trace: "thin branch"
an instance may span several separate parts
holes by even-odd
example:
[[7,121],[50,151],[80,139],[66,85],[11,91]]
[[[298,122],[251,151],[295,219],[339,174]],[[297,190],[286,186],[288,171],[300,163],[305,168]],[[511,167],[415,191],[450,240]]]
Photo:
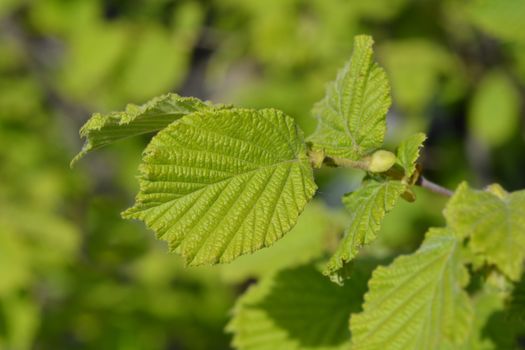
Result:
[[[451,197],[454,192],[425,178],[421,174],[422,168],[418,163],[415,173],[409,179],[405,179],[404,170],[399,165],[395,164],[389,169],[381,174],[391,179],[402,181],[406,181],[412,184],[419,186],[437,194],[447,197]],[[339,167],[359,169],[369,171],[371,157],[369,156],[359,160],[354,160],[346,158],[334,157],[326,156],[323,151],[308,150],[308,154],[311,165],[315,168],[319,168],[323,165],[331,167]]]
[[355,169],[368,170],[368,167],[369,163],[368,159],[356,160],[352,160],[347,158],[331,157],[326,156],[323,161],[323,164],[333,167],[353,168]]
[[334,157],[325,155],[324,151],[320,150],[316,150],[308,149],[308,155],[311,165],[315,168],[321,168],[322,166],[335,167],[353,168],[357,169],[368,170],[369,158],[365,158],[360,160],[354,160],[346,158]]
[[425,188],[437,194],[439,194],[443,196],[450,197],[453,195],[453,191],[452,191],[433,182],[429,180],[422,176],[420,176],[418,180],[415,184],[423,188]]

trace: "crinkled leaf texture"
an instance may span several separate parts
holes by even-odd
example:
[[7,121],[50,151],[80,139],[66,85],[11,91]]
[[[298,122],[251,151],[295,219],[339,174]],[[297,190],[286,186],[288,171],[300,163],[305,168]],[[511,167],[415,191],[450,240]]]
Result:
[[256,285],[250,288],[238,301],[235,307],[233,317],[226,329],[234,334],[233,344],[236,349],[245,350],[311,350],[348,349],[350,336],[348,321],[351,313],[359,310],[366,287],[367,274],[356,274],[352,278],[352,283],[340,287],[326,279],[318,270],[311,266],[303,266],[292,269],[284,270],[263,279]]
[[251,254],[242,256],[230,263],[221,266],[221,276],[229,282],[243,282],[250,278],[258,278],[282,269],[302,265],[322,256],[330,239],[334,239],[342,227],[343,219],[329,210],[320,202],[313,201],[305,209],[294,228],[269,249],[262,249]]
[[223,108],[224,106],[213,107],[209,104],[195,98],[182,97],[176,94],[170,93],[155,98],[142,105],[128,104],[125,111],[103,114],[95,113],[80,130],[80,136],[87,139],[81,151],[74,158],[70,164],[73,165],[90,151],[100,148],[124,138],[135,136],[160,130],[167,126],[172,122],[192,112],[207,110],[213,108]]
[[417,133],[410,136],[406,139],[402,141],[397,150],[397,154],[398,162],[404,170],[405,173],[404,176],[405,179],[410,179],[414,173],[416,168],[415,166],[418,159],[420,155],[420,150],[423,146],[423,144],[427,137],[424,133]]
[[291,118],[276,110],[225,109],[213,111],[197,112],[184,117],[173,123],[156,135],[146,149],[143,162],[140,166],[140,189],[135,206],[122,213],[125,218],[140,219],[162,239],[168,241],[171,250],[177,250],[189,265],[197,265],[229,262],[239,256],[270,245],[279,239],[293,227],[305,206],[315,193],[316,188],[302,133]]
[[380,267],[375,270],[369,283],[369,290],[365,297],[362,313],[353,315],[351,319],[352,350],[366,349],[395,350],[424,350],[441,349],[441,345],[449,341],[453,343],[462,343],[467,337],[472,319],[472,305],[467,293],[462,289],[468,282],[468,272],[462,263],[460,254],[461,242],[449,229],[430,229],[421,247],[413,254],[400,257],[387,267]]
[[358,253],[360,248],[376,239],[376,235],[380,228],[382,220],[386,213],[393,209],[398,200],[399,196],[405,191],[406,185],[399,181],[389,181],[379,182],[373,180],[366,182],[356,191],[346,195],[343,198],[343,203],[350,213],[350,226],[346,229],[345,234],[335,253],[331,258],[325,268],[324,273],[332,275],[344,267],[344,265],[355,257]]
[[325,97],[315,105],[313,113],[318,120],[318,126],[316,131],[309,139],[313,144],[313,149],[322,150],[328,155],[349,158],[355,160],[359,159],[382,145],[386,129],[386,114],[391,104],[389,84],[384,70],[373,61],[373,39],[369,36],[361,35],[355,37],[353,53],[350,60],[338,74],[336,80],[328,85]]
[[475,253],[483,254],[488,262],[495,265],[510,278],[515,281],[519,280],[522,273],[525,256],[525,190],[514,192],[509,194],[500,188],[493,186],[491,191],[482,191],[471,189],[466,183],[462,183],[458,188],[445,209],[445,216],[450,227],[463,237],[470,236],[469,246]]

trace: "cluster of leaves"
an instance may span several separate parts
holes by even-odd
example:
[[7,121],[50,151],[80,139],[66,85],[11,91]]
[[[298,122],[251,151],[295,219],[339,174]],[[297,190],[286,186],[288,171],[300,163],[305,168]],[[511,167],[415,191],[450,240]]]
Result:
[[[170,250],[179,253],[189,266],[230,262],[238,257],[272,245],[290,231],[316,190],[312,169],[323,165],[355,167],[367,171],[362,186],[342,199],[350,215],[344,235],[327,262],[322,256],[302,266],[279,269],[264,278],[239,300],[228,329],[234,333],[234,345],[240,349],[318,349],[345,348],[350,342],[353,349],[477,349],[479,344],[492,345],[483,338],[484,323],[474,321],[476,312],[486,312],[484,304],[476,305],[475,298],[492,297],[501,298],[491,311],[499,311],[504,299],[514,300],[514,312],[519,308],[520,288],[516,288],[518,295],[511,296],[512,284],[520,281],[525,260],[525,191],[509,193],[498,185],[491,185],[484,191],[473,190],[465,182],[459,186],[445,209],[446,227],[429,229],[419,249],[373,271],[366,287],[370,267],[361,262],[351,266],[362,247],[375,240],[383,218],[401,198],[415,201],[413,188],[420,176],[417,161],[426,136],[420,132],[402,141],[395,154],[381,149],[386,131],[386,115],[391,103],[389,85],[384,70],[374,61],[371,36],[355,36],[353,56],[328,86],[326,96],[312,109],[319,126],[307,140],[292,118],[274,109],[254,110],[207,103],[170,94],[155,99],[141,106],[129,105],[125,112],[93,116],[80,131],[87,141],[77,160],[88,152],[125,137],[158,130],[144,152],[140,172],[140,189],[134,206],[123,213],[123,217],[142,220],[159,238],[168,242]],[[520,326],[509,329],[511,340],[525,330]],[[470,285],[471,275],[482,278],[478,286]],[[318,270],[320,265],[323,273],[343,286],[333,283]],[[350,331],[346,326],[350,316]]]
[[[389,76],[395,103],[389,115],[389,130],[385,142],[389,149],[419,129],[429,131],[426,155],[432,155],[432,165],[422,159],[433,177],[450,186],[466,178],[478,188],[496,178],[511,190],[525,187],[520,171],[525,163],[520,101],[525,81],[525,49],[522,25],[523,1],[473,0],[422,1],[406,0],[333,1],[319,0],[104,1],[100,0],[4,0],[0,2],[0,274],[0,348],[89,348],[162,349],[168,347],[195,349],[226,348],[228,340],[221,332],[233,294],[251,278],[266,278],[267,273],[322,259],[323,263],[338,247],[335,237],[349,225],[349,214],[341,215],[318,201],[307,205],[296,226],[269,249],[263,249],[216,268],[214,272],[199,268],[182,270],[175,256],[165,257],[166,250],[135,224],[117,219],[114,208],[123,207],[137,186],[133,174],[145,137],[133,138],[89,159],[88,172],[68,172],[65,166],[79,144],[71,137],[90,110],[109,111],[129,101],[139,102],[169,90],[257,108],[275,106],[292,116],[307,135],[315,129],[316,120],[308,115],[311,104],[322,95],[322,85],[350,53],[352,36],[365,31],[378,37],[377,55]],[[426,227],[443,225],[438,209],[445,200],[412,188],[417,195],[417,206],[400,199],[385,218],[374,245],[367,247],[354,263],[342,262],[344,273],[323,270],[341,283],[349,271],[354,277],[363,258],[381,260],[416,248]],[[515,348],[516,323],[522,319],[523,287],[511,293],[512,316],[503,312],[508,307],[500,292],[503,279],[489,275],[497,289],[482,294],[472,290],[485,268],[473,274],[468,289],[475,305],[475,329],[483,329],[477,348]],[[362,172],[333,171],[324,167],[315,173],[319,197],[331,206],[340,202],[340,194],[355,187]]]

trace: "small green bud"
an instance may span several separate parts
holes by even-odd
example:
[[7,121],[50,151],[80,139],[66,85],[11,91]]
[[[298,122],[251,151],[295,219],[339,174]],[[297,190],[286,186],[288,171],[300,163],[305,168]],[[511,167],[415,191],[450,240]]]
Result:
[[321,168],[322,165],[325,158],[325,155],[323,150],[310,150],[308,153],[309,159],[312,166],[312,167],[317,168]]
[[369,172],[379,173],[384,172],[390,169],[396,162],[396,155],[390,151],[382,150],[378,150],[371,155],[368,167]]
[[412,189],[409,187],[407,187],[407,188],[403,194],[401,194],[401,197],[405,199],[405,200],[409,202],[413,202],[416,200],[416,196]]

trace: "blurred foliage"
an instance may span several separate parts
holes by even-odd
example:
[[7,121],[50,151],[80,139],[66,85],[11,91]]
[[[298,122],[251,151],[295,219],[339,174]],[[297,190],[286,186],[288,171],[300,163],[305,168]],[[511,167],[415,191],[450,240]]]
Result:
[[[479,84],[471,103],[469,117],[469,127],[472,131],[473,135],[490,146],[498,146],[511,138],[518,129],[520,113],[519,109],[520,97],[514,86],[510,80],[503,72],[495,71],[489,71],[483,78]],[[495,115],[498,122],[494,123]]]
[[[350,55],[352,37],[360,32],[375,36],[379,57],[392,83],[394,105],[388,117],[390,133],[386,144],[393,144],[414,131],[425,131],[430,135],[423,156],[423,168],[428,177],[453,188],[463,178],[480,187],[496,181],[511,190],[525,187],[525,132],[524,128],[525,64],[525,2],[521,0],[349,0],[157,0],[153,1],[89,0],[1,0],[0,9],[0,276],[0,349],[226,349],[231,340],[223,331],[234,299],[250,280],[279,268],[297,266],[323,254],[317,243],[329,248],[344,219],[337,207],[340,195],[354,187],[358,173],[324,170],[318,174],[321,197],[330,207],[317,203],[307,210],[298,227],[273,250],[265,250],[227,266],[207,269],[184,269],[181,262],[140,225],[121,220],[118,213],[130,204],[137,187],[134,177],[143,140],[122,142],[118,147],[89,157],[80,170],[70,171],[68,161],[81,147],[75,133],[91,112],[121,109],[127,102],[140,103],[168,91],[252,107],[276,107],[295,117],[308,135],[314,130],[315,120],[310,114],[311,105],[324,95],[324,85]],[[363,256],[385,258],[417,248],[427,227],[439,223],[444,202],[431,194],[417,192],[417,205],[405,203],[388,215],[380,238]],[[504,306],[497,303],[481,316],[495,325]],[[483,344],[501,344],[497,333],[488,331]],[[479,303],[493,303],[480,295]]]

